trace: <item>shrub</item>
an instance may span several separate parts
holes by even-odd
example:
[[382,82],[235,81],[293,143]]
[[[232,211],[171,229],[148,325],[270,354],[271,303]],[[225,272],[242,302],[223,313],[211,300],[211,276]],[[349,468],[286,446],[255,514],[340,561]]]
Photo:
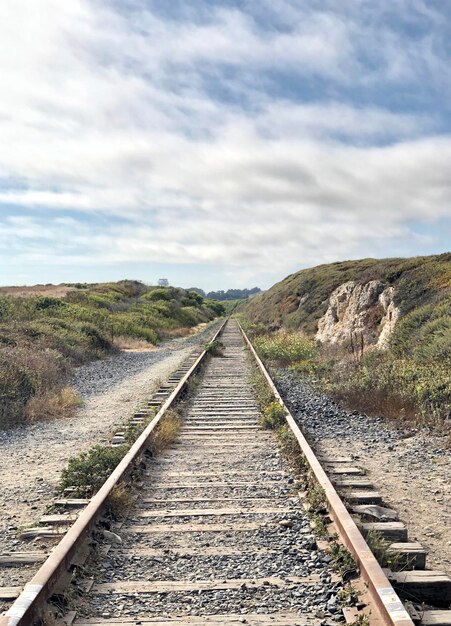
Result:
[[84,452],[69,460],[68,465],[62,472],[60,482],[60,488],[63,490],[68,487],[76,487],[76,496],[83,497],[90,497],[97,492],[115,468],[128,450],[128,446],[124,445],[115,447],[96,445],[88,451]]
[[4,297],[0,297],[0,321],[5,321],[10,319],[13,311],[13,308],[12,303],[10,298]]
[[211,342],[205,347],[205,351],[212,356],[215,356],[220,357],[224,356],[224,351],[225,347],[223,343],[218,340],[214,340],[216,341]]
[[326,390],[350,408],[361,410],[369,415],[384,416],[399,421],[415,421],[420,424],[438,425],[451,415],[451,383],[448,366],[444,363],[434,363],[420,364],[408,359],[397,359],[386,353],[373,353],[364,358],[363,362],[358,367],[338,365],[333,373],[331,380],[326,385]]
[[5,358],[7,353],[3,350],[0,354],[1,361],[0,366],[0,426],[4,428],[21,421],[24,417],[24,408],[29,399],[34,395],[34,388],[31,373],[20,364]]
[[281,366],[292,365],[311,360],[316,356],[316,347],[314,342],[301,333],[290,333],[282,331],[271,335],[257,336],[254,342],[255,347],[257,351],[262,358],[272,361]]
[[225,314],[226,310],[224,305],[216,301],[208,299],[204,299],[204,305],[208,310],[212,311],[215,316],[221,316]]
[[72,417],[75,409],[81,406],[82,402],[75,392],[71,387],[64,387],[61,391],[55,392],[44,390],[38,393],[29,399],[24,408],[24,417],[31,422],[39,419],[51,419]]
[[4,428],[29,418],[28,409],[35,417],[38,404],[34,397],[47,395],[54,402],[66,384],[68,373],[68,365],[64,358],[56,350],[37,350],[22,346],[0,348],[0,427]]
[[268,406],[263,409],[262,415],[260,421],[263,428],[268,429],[276,429],[281,426],[285,423],[285,412],[282,406],[277,402],[273,400]]

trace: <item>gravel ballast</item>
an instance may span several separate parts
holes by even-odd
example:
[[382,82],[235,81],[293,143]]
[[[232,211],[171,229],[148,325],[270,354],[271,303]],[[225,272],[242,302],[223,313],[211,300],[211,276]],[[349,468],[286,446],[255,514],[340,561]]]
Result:
[[[115,528],[117,535],[105,559],[95,560],[94,583],[89,593],[83,597],[82,611],[86,617],[98,619],[133,617],[138,621],[153,617],[209,616],[229,616],[223,623],[248,622],[252,615],[270,615],[276,623],[286,623],[277,617],[277,613],[289,611],[292,616],[300,615],[299,624],[314,623],[324,625],[344,621],[337,595],[343,586],[332,573],[330,555],[319,548],[299,495],[300,486],[287,463],[279,452],[274,434],[258,427],[259,412],[250,388],[242,383],[250,376],[239,328],[231,321],[221,337],[225,347],[224,358],[214,357],[208,362],[202,379],[184,415],[185,419],[179,435],[169,448],[149,462],[140,483],[136,506],[128,513],[126,521]],[[111,541],[111,534],[99,531],[97,539],[102,543]],[[203,427],[197,432],[193,432],[193,424],[201,421]],[[222,426],[218,426],[218,411],[222,411]],[[240,421],[242,430],[236,430],[236,420]],[[86,582],[80,579],[80,588],[84,588]]]
[[344,410],[331,398],[312,389],[308,382],[292,371],[284,369],[276,372],[277,386],[284,400],[314,449],[330,456],[350,456],[368,471],[368,476],[382,496],[387,504],[398,511],[409,530],[409,540],[422,542],[429,550],[428,566],[451,571],[451,450],[447,448],[445,438],[434,436],[425,429],[398,429],[382,417],[376,418]]

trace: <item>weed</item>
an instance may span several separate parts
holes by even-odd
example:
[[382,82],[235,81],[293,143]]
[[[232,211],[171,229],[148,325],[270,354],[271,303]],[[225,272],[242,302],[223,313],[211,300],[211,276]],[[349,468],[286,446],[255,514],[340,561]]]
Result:
[[398,571],[408,566],[404,557],[399,553],[389,550],[391,543],[383,537],[378,531],[371,530],[365,533],[365,539],[371,551],[381,566],[385,568],[389,568],[393,571]]
[[348,626],[370,626],[370,619],[369,615],[363,613],[359,613],[354,621],[349,624]]
[[288,425],[286,424],[279,427],[276,431],[276,435],[278,439],[280,448],[285,457],[289,460],[292,465],[294,470],[299,474],[303,476],[306,476],[308,469],[308,465],[300,449],[299,444],[296,438]]
[[358,590],[354,588],[350,582],[340,589],[337,595],[337,598],[341,607],[355,606],[359,600],[361,594]]
[[260,423],[262,427],[266,429],[270,429],[274,430],[281,426],[285,423],[285,412],[283,408],[277,401],[274,401],[269,404],[263,409],[262,414],[260,418]]
[[209,343],[205,348],[205,350],[209,355],[219,357],[223,357],[224,355],[224,351],[225,347],[223,343],[222,342],[218,340],[213,340],[215,341]]
[[117,520],[125,518],[135,501],[133,491],[129,484],[120,483],[114,487],[109,496],[106,505],[106,515],[112,519]]
[[316,354],[316,347],[314,342],[303,334],[298,332],[296,333],[281,332],[271,335],[257,336],[254,341],[255,349],[262,358],[274,362],[278,365],[283,366],[298,364],[302,363],[306,361],[311,361]]
[[169,409],[161,420],[152,434],[150,438],[149,446],[148,447],[152,455],[156,455],[167,447],[176,437],[181,427],[182,420],[180,414],[173,409]]
[[192,398],[193,398],[201,382],[202,378],[200,373],[196,373],[190,377],[185,387],[184,399],[183,402],[186,402]]
[[327,501],[324,490],[314,479],[311,475],[308,478],[308,485],[306,493],[306,500],[309,506],[309,510],[313,513],[323,513],[327,511]]
[[312,528],[318,536],[324,538],[328,536],[328,531],[326,521],[323,515],[317,513],[313,513],[309,511],[309,516]]
[[299,444],[290,427],[286,423],[276,430],[276,434],[279,441],[279,444],[282,450],[288,457],[292,458],[295,456],[301,455]]
[[357,564],[353,556],[345,546],[337,541],[335,541],[330,544],[329,550],[333,560],[334,568],[343,576],[349,577],[350,574],[354,574],[358,571]]
[[261,410],[275,400],[274,395],[269,386],[265,378],[259,369],[252,363],[252,367],[251,374],[248,380],[253,389],[255,398],[258,405]]
[[42,391],[31,398],[27,403],[24,410],[24,414],[27,420],[33,421],[37,419],[51,419],[72,417],[76,409],[82,406],[83,402],[71,387],[65,387],[59,392]]

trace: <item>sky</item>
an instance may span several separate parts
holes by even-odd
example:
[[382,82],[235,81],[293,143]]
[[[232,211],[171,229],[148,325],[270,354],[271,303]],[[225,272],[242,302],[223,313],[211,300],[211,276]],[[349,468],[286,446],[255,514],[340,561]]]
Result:
[[351,258],[424,255],[451,249],[451,3],[438,0],[189,0],[43,0],[0,3],[0,285],[139,279],[149,283],[166,276],[172,284],[210,289],[268,286],[300,268]]

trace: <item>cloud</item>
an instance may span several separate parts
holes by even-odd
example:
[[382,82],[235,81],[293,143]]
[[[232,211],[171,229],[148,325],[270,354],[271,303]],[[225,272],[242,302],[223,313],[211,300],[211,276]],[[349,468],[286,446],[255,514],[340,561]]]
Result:
[[25,0],[0,6],[0,138],[5,149],[0,153],[0,244],[4,260],[15,254],[15,263],[108,264],[144,261],[204,265],[250,276],[266,276],[269,263],[274,277],[300,265],[352,256],[416,241],[410,223],[450,218],[451,193],[448,168],[451,152],[445,107],[419,106],[434,91],[440,72],[447,76],[445,34],[439,13],[420,0],[412,2],[409,16],[390,2],[309,2],[243,3],[243,7],[206,3],[165,5],[166,12],[156,10],[158,2],[137,2],[130,6],[84,0],[42,0],[39,10],[30,10]]

